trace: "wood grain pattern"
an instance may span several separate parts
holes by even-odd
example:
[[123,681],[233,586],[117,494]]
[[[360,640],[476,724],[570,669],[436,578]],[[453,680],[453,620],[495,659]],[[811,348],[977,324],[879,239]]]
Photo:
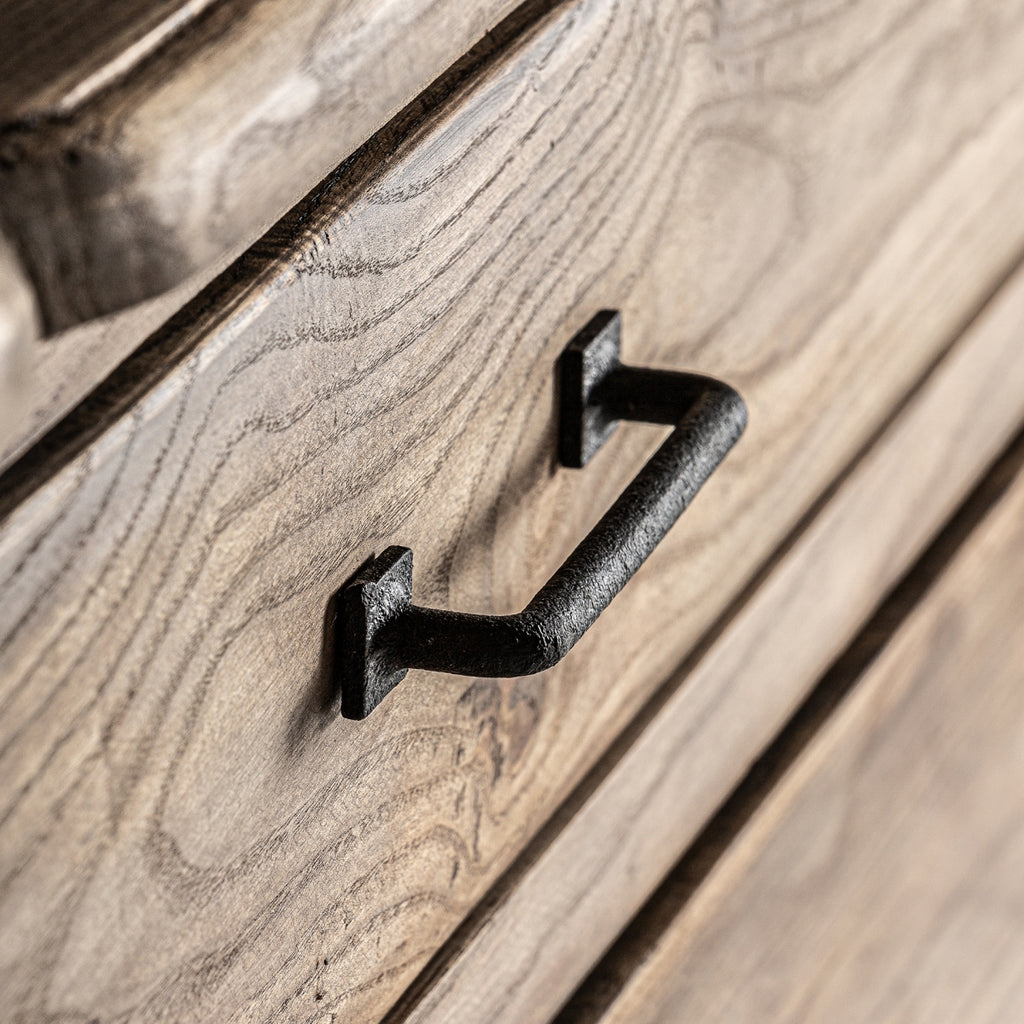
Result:
[[218,275],[213,271],[223,272],[242,252],[238,250],[228,253],[223,263],[214,265],[167,292],[112,315],[88,321],[54,335],[35,337],[28,347],[29,380],[21,395],[21,406],[6,436],[0,440],[0,473],[8,468],[89,394],[149,337],[163,326]]
[[601,766],[601,777],[582,803],[563,807],[525,866],[513,870],[486,902],[486,914],[467,922],[440,957],[409,991],[387,1020],[410,1024],[470,1020],[521,1024],[551,1020],[589,969],[654,890],[748,767],[868,616],[879,597],[896,583],[1024,418],[1024,273],[1021,269],[1006,285],[787,551],[692,667],[677,677],[670,694],[619,758]]
[[1024,480],[1018,479],[846,699],[769,796],[602,1015],[587,1020],[621,1022],[830,1020],[845,1024],[893,1020],[912,1022],[1001,1022],[1016,1019],[1024,1002],[1024,814]]
[[[811,3],[742,20],[738,8],[590,0],[561,6],[482,69],[438,112],[422,112],[333,180],[125,366],[87,406],[3,478],[0,576],[3,580],[0,784],[0,990],[15,1019],[366,1020],[387,1007],[575,783],[952,338],[1024,245],[1024,215],[1015,189],[1024,168],[1023,13],[998,2],[880,0],[826,9]],[[685,520],[563,665],[541,678],[468,683],[413,673],[366,724],[325,718],[323,626],[331,593],[372,552],[393,541],[416,550],[418,601],[486,611],[517,611],[633,474],[657,433],[622,431],[582,475],[553,469],[552,367],[558,351],[598,306],[624,309],[628,359],[713,373],[740,387],[751,409],[751,429]]]
[[10,71],[0,96],[0,212],[35,287],[48,334],[168,291],[256,238],[354,150],[512,10],[514,0],[416,0],[399,4],[375,0],[193,0],[150,0],[142,5],[65,2],[41,11],[18,0],[7,0],[0,14],[12,27],[0,57]]
[[[186,3],[182,0],[129,5],[128,11],[76,1],[49,11],[49,33],[38,34],[39,13],[35,3],[21,4],[19,0],[0,1],[0,18],[16,26],[9,36],[0,38],[0,47],[17,48],[20,57],[0,55],[0,66],[17,65],[17,71],[0,82],[0,111],[21,110],[20,119],[46,125],[46,117],[69,117],[101,88],[118,76],[124,77],[176,32],[180,32],[207,2]],[[149,336],[232,264],[273,218],[268,214],[210,245],[208,254],[194,261],[198,267],[172,288],[124,309],[48,334],[29,346],[30,383],[23,388],[19,410],[11,412],[6,433],[0,437],[0,471],[8,467],[102,381]],[[415,66],[406,62],[400,71],[411,76],[394,96],[367,89],[364,108],[350,112],[341,132],[333,123],[326,131],[321,121],[332,116],[328,110],[317,111],[320,121],[293,126],[295,132],[321,133],[304,144],[320,147],[321,175],[331,168],[330,151],[338,161],[389,117],[393,108],[443,68],[442,58],[435,56],[433,65],[421,39],[417,59],[425,62],[417,79]],[[272,145],[258,149],[258,157],[275,158],[280,213],[318,180],[317,173],[302,165],[287,166],[277,155],[285,153]],[[492,22],[512,3],[489,3],[490,18],[476,15],[443,44],[456,56],[452,37],[470,45],[475,27]],[[332,80],[324,85],[328,93],[346,88],[345,75],[359,75],[358,61],[330,67]],[[210,175],[215,169],[199,162],[199,155],[190,143],[177,156],[196,160],[195,176]],[[124,270],[109,260],[79,271],[121,277]],[[516,31],[518,22],[501,23],[493,34],[495,42]],[[385,38],[371,17],[359,32],[369,38]],[[435,89],[441,93],[461,76],[453,70]],[[355,5],[348,4],[347,12],[338,11],[337,19],[360,19]],[[119,82],[121,92],[145,88],[137,79]],[[116,259],[139,260],[119,243]],[[67,68],[62,78],[45,69],[56,63]],[[411,45],[412,35],[405,35],[390,51]],[[84,215],[103,220],[108,211],[96,209]],[[394,16],[394,8],[375,12],[377,19]],[[180,137],[162,139],[161,146],[180,145]],[[225,200],[210,196],[205,213],[216,215],[210,204]],[[247,204],[237,217],[248,217],[256,208]],[[238,167],[220,168],[224,175],[238,175]],[[287,17],[286,5],[276,5],[276,16]],[[162,110],[164,131],[169,131],[168,113]],[[347,83],[358,92],[366,82]],[[91,31],[82,34],[80,22],[87,22]],[[172,271],[161,289],[175,280]],[[91,30],[102,25],[101,39]],[[405,17],[415,17],[414,8],[406,10]],[[195,218],[197,224],[204,213],[200,208]],[[283,60],[283,54],[275,52],[273,60]],[[216,39],[209,44],[216,57]],[[101,222],[100,233],[110,226]],[[236,122],[230,130],[242,131]],[[212,58],[202,50],[206,63]],[[217,185],[218,194],[228,186]],[[219,10],[228,6],[219,0]]]

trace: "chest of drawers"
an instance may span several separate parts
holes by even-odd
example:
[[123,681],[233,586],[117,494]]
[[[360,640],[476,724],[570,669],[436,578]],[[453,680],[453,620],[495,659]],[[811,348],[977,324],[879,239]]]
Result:
[[[975,486],[1024,421],[1021,173],[1024,169],[1024,10],[1003,3],[716,4],[589,0],[526,4],[311,4],[159,5],[84,47],[77,72],[96,92],[27,70],[6,133],[3,211],[12,281],[36,300],[41,337],[11,330],[34,373],[9,436],[0,503],[0,992],[12,1020],[550,1021],[558,1014],[664,1016],[705,999],[676,938],[691,920],[675,906],[640,959],[625,948],[675,865],[698,861],[723,803]],[[623,362],[653,371],[614,410],[628,420],[680,371],[724,380],[746,403],[720,452],[707,432],[686,437],[679,473],[722,462],[656,548],[647,490],[615,524],[632,577],[610,604],[576,581],[567,591],[590,630],[538,673],[491,679],[491,624],[528,606],[662,443],[667,427],[622,425],[581,470],[565,465],[566,350],[602,309],[619,311]],[[366,638],[352,630],[352,590],[395,545],[415,551],[414,604],[492,617],[468,641],[429,631],[405,666],[461,667],[466,676],[415,667],[388,693],[342,708],[345,673]],[[743,868],[758,843],[737,832],[714,885],[756,885],[773,867]],[[741,932],[727,909],[715,941],[732,950],[771,937],[763,917]],[[801,757],[816,765],[852,714],[844,704]],[[765,816],[781,801],[830,801],[787,781],[760,793]],[[992,644],[979,626],[936,678]],[[879,668],[855,694],[905,685]],[[829,784],[842,795],[871,789],[853,773]],[[588,565],[600,591],[614,570],[611,558]],[[678,967],[687,992],[649,983]],[[802,960],[791,991],[806,994],[813,966]],[[707,978],[711,990],[743,983],[741,973]],[[58,111],[30,120],[28,100]],[[941,728],[940,707],[919,728]]]

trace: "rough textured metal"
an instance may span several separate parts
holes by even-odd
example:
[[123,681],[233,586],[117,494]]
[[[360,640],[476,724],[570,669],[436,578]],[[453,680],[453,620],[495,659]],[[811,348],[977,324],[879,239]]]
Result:
[[342,715],[359,720],[369,714],[412,668],[483,677],[511,677],[544,671],[561,660],[645,561],[741,435],[746,425],[746,408],[738,393],[720,382],[704,376],[623,366],[619,360],[621,319],[618,311],[602,311],[574,338],[560,359],[559,459],[564,466],[584,467],[621,420],[674,425],[673,431],[613,505],[520,614],[480,616],[412,605],[412,551],[401,547],[388,547],[340,591],[336,669]]

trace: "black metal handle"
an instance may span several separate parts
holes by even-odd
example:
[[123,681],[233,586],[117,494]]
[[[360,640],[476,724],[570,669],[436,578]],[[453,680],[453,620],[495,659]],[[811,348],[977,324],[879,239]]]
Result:
[[602,311],[572,340],[560,359],[559,458],[564,466],[582,468],[604,443],[621,420],[674,425],[673,431],[619,498],[520,614],[482,615],[419,607],[412,604],[412,551],[392,546],[370,562],[340,593],[336,661],[342,715],[361,720],[371,712],[411,668],[482,677],[511,677],[544,671],[562,659],[649,556],[744,431],[747,416],[745,404],[733,389],[709,377],[624,366],[620,361],[621,316],[617,311]]

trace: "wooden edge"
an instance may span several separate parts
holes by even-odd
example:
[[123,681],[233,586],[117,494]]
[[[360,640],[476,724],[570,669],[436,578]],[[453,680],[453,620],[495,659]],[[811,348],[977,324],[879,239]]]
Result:
[[106,430],[115,425],[134,403],[169,375],[205,338],[214,323],[222,324],[262,290],[269,288],[281,269],[317,230],[384,168],[416,145],[419,137],[457,107],[465,92],[477,86],[499,59],[529,45],[533,32],[542,32],[549,15],[556,20],[559,7],[572,0],[528,0],[423,91],[303,197],[228,265],[218,264],[219,273],[203,286],[193,277],[190,287],[196,291],[179,310],[171,312],[161,303],[149,303],[168,317],[134,347],[103,380],[96,383],[62,419],[35,428],[29,441],[18,437],[0,461],[0,521],[4,520],[24,499],[57,473]]
[[820,512],[783,549],[777,561],[725,616],[713,634],[555,816],[548,827],[433,960],[386,1018],[389,1024],[471,1020],[514,1022],[549,1020],[643,904],[802,701],[842,647],[850,641],[880,599],[911,566],[1015,432],[1024,415],[1024,348],[1019,341],[1024,314],[1024,270],[1018,268],[1006,279],[963,336],[921,383],[885,431],[857,458]]
[[163,294],[252,243],[316,184],[407,105],[472,52],[474,63],[556,2],[529,2],[516,12],[514,0],[475,0],[468,11],[456,5],[418,0],[398,16],[392,4],[348,5],[319,0],[297,7],[286,0],[264,0],[250,5],[199,5],[189,18],[170,19],[141,51],[94,88],[76,90],[57,110],[44,109],[0,126],[0,212],[24,272],[36,290],[46,336]]
[[[24,412],[15,431],[0,440],[0,474],[4,473],[65,416],[112,374],[156,332],[193,299],[209,281],[191,279],[184,284],[153,299],[108,317],[86,323],[32,345]],[[226,265],[217,268],[222,274]]]

